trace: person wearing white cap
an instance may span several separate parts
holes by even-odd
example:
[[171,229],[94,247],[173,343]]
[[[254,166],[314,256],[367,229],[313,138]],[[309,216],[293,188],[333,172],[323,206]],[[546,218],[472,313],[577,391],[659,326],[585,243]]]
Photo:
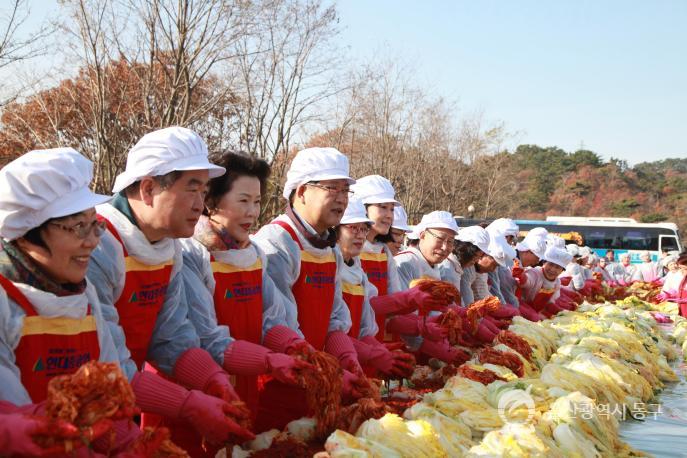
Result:
[[[225,415],[226,411],[238,412],[229,403],[207,393],[221,393],[225,399],[239,399],[229,382],[228,374],[200,347],[199,338],[188,318],[188,310],[183,291],[181,244],[175,239],[191,236],[202,211],[208,179],[224,174],[224,168],[209,163],[207,148],[202,139],[191,130],[180,127],[172,127],[145,134],[128,153],[126,168],[116,179],[113,190],[116,194],[111,202],[97,207],[98,214],[108,227],[99,245],[93,253],[87,276],[96,287],[106,318],[110,321],[114,342],[125,342],[133,361],[122,368],[131,377],[137,403],[145,415],[154,414],[162,416],[165,421],[188,422],[211,443],[222,443],[233,433],[246,439],[254,436]],[[172,383],[152,371],[142,371],[145,362],[174,378],[177,383]]]
[[[410,247],[397,255],[395,259],[398,265],[402,285],[409,285],[414,279],[428,278],[441,280],[441,272],[439,266],[449,255],[454,245],[454,238],[459,229],[451,213],[444,211],[435,211],[424,215],[416,228],[420,238],[418,248]],[[436,358],[449,363],[463,359],[463,354],[450,346],[444,334],[438,329],[424,324],[425,320],[417,314],[394,317],[387,324],[387,331],[402,335],[410,347],[427,356]]]
[[[93,284],[85,279],[91,253],[97,246],[105,226],[96,219],[95,206],[109,200],[107,196],[95,194],[88,189],[93,176],[93,163],[69,147],[28,152],[6,165],[0,172],[0,315],[3,324],[0,328],[0,399],[20,407],[12,407],[14,419],[8,424],[1,420],[0,436],[10,441],[4,453],[28,453],[37,446],[22,427],[26,419],[21,414],[35,415],[36,428],[50,429],[58,437],[67,433],[65,429],[49,426],[40,406],[47,397],[49,382],[56,376],[73,374],[82,364],[92,360],[125,364],[129,355],[125,347],[118,352],[103,313]],[[117,447],[132,439],[139,428],[117,428]],[[3,427],[11,425],[8,431]]]
[[476,299],[482,299],[489,295],[496,296],[503,305],[508,303],[501,292],[500,282],[499,269],[503,269],[510,275],[510,268],[516,255],[514,247],[512,246],[507,237],[511,237],[511,241],[515,239],[517,232],[517,227],[507,226],[505,229],[499,226],[506,223],[493,224],[505,220],[507,222],[513,220],[502,218],[487,226],[486,230],[490,236],[490,243],[488,247],[489,255],[495,262],[492,271],[490,265],[485,266],[482,258],[476,265],[476,270],[485,274],[487,278],[483,277],[484,283],[488,290],[480,295],[476,295]]
[[371,229],[367,236],[360,258],[362,267],[371,283],[375,285],[380,296],[406,289],[399,282],[397,268],[392,255],[385,242],[391,240],[389,233],[394,220],[394,207],[401,205],[395,198],[395,191],[388,179],[378,175],[370,175],[358,179],[352,187],[356,197],[365,205],[368,217],[373,221]]
[[[273,328],[287,327],[286,299],[277,289],[267,272],[267,258],[260,248],[248,238],[250,229],[255,224],[260,213],[261,196],[270,172],[269,165],[264,161],[242,153],[228,152],[210,156],[212,162],[225,168],[228,173],[210,180],[206,197],[204,214],[197,224],[192,238],[182,240],[184,289],[189,312],[189,318],[200,338],[201,346],[229,373],[236,376],[236,391],[257,418],[259,394],[258,375],[269,374],[286,384],[297,385],[295,373],[304,363],[280,352],[274,352],[261,344]],[[204,456],[199,439],[195,445],[180,444],[193,456]],[[289,304],[288,309],[295,309],[294,304]],[[213,457],[217,450],[209,450]]]
[[580,252],[580,247],[575,244],[568,244],[565,248],[570,255],[572,256],[571,261],[566,267],[565,271],[561,275],[562,278],[570,277],[570,287],[575,291],[580,291],[584,288],[585,280],[585,275],[580,264],[583,259],[586,260],[586,257],[582,259]]
[[[303,337],[315,350],[326,351],[337,357],[344,370],[343,393],[346,397],[358,396],[356,387],[363,383],[355,349],[347,334],[351,326],[350,312],[342,297],[341,274],[343,260],[336,244],[335,226],[339,224],[348,204],[350,187],[356,181],[349,176],[349,163],[347,157],[334,148],[315,147],[299,151],[291,162],[283,192],[287,201],[286,212],[261,228],[253,238],[267,256],[267,270],[279,291],[295,306],[295,310],[287,310],[287,316],[294,316],[289,322],[298,329],[278,329],[268,334],[263,344],[274,351],[287,352]],[[271,425],[264,424],[260,429],[267,426],[281,429],[290,420],[299,418],[304,408],[304,395],[296,396],[282,384],[268,382],[269,397],[275,404],[274,409],[286,412],[293,418],[275,418]]]
[[544,255],[546,249],[548,232],[543,228],[532,228],[522,241],[516,244],[517,257],[522,267],[533,267],[539,264],[540,261]]
[[337,243],[341,251],[344,262],[342,272],[342,283],[343,297],[349,307],[352,323],[351,329],[348,333],[356,349],[359,362],[368,370],[378,371],[382,376],[403,378],[411,375],[413,371],[413,357],[401,351],[391,351],[375,337],[379,331],[375,318],[375,314],[370,303],[377,295],[377,289],[368,279],[367,275],[362,268],[359,256],[362,251],[364,243],[373,223],[367,216],[365,207],[361,201],[354,197],[349,200],[346,211],[337,230]]
[[556,306],[556,302],[560,294],[560,275],[573,258],[571,254],[562,249],[553,246],[549,246],[542,257],[543,265],[525,271],[518,277],[522,292],[521,307],[526,305],[532,308],[535,314],[522,315],[531,320],[536,321],[542,318],[540,314],[546,317],[552,316],[565,309]]
[[596,266],[592,269],[593,273],[598,273],[601,277],[603,282],[610,283],[614,282],[613,278],[607,269],[608,261],[606,257],[599,257]]
[[640,260],[643,262],[638,265],[637,272],[634,279],[641,281],[646,282],[652,282],[660,278],[659,271],[659,264],[652,261],[650,253],[648,251],[644,251],[640,253]]
[[509,245],[515,245],[517,238],[519,235],[519,227],[512,219],[508,218],[498,218],[489,224],[485,229],[491,234],[499,234],[504,236]]
[[414,230],[408,225],[408,218],[407,214],[402,206],[396,206],[394,209],[393,223],[389,232],[390,239],[386,243],[392,256],[396,255],[403,250],[403,247],[405,236]]
[[[453,266],[456,272],[455,277],[459,280],[462,306],[466,307],[475,302],[474,294],[472,286],[477,277],[475,265],[489,251],[490,235],[483,227],[477,226],[471,226],[460,229],[455,239],[458,243],[457,247],[466,246],[458,257],[461,267],[461,271],[457,271],[457,266]],[[466,253],[470,254],[474,253],[474,259],[466,258]],[[475,248],[468,248],[471,246]]]
[[416,249],[419,243],[419,235],[416,229],[418,227],[415,225],[409,225],[410,230],[411,231],[406,234],[406,248],[415,247]]

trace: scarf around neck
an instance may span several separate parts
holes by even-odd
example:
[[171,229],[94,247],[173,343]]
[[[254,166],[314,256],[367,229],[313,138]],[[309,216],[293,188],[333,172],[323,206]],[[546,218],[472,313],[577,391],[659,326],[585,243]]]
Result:
[[317,234],[314,234],[307,230],[299,216],[294,211],[290,204],[286,206],[286,215],[293,223],[300,234],[313,246],[318,249],[333,248],[336,244],[336,233],[332,228],[328,229],[326,239]]
[[209,217],[203,215],[200,218],[195,228],[193,238],[210,251],[225,251],[229,250],[240,249],[239,243],[234,238],[230,236],[227,230],[219,225],[213,225]]

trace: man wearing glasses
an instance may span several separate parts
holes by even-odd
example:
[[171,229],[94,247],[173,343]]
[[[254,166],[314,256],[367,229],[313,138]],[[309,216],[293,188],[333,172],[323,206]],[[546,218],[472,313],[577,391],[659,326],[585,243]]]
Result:
[[[273,329],[265,338],[263,344],[274,351],[289,353],[295,344],[304,340],[317,350],[323,350],[337,357],[344,371],[343,382],[343,395],[347,397],[360,397],[356,390],[362,370],[357,360],[357,354],[347,334],[352,324],[349,310],[342,297],[341,274],[343,259],[336,245],[336,235],[333,228],[339,224],[347,207],[352,184],[356,183],[349,175],[348,158],[334,148],[309,148],[299,152],[293,160],[288,171],[283,196],[287,201],[286,212],[259,230],[254,239],[264,251],[268,259],[268,271],[276,286],[288,299],[287,320],[291,328]],[[303,391],[272,380],[266,384],[261,397],[256,429],[261,431],[272,428],[282,429],[287,422],[307,415]]]

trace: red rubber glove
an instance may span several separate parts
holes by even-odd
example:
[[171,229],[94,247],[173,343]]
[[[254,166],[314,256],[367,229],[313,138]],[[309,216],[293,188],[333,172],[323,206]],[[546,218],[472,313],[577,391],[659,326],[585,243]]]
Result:
[[304,339],[293,330],[283,325],[273,326],[269,331],[267,331],[263,338],[263,346],[275,352],[288,354],[294,346],[304,341]]
[[458,365],[462,364],[470,359],[470,355],[466,352],[460,349],[453,347],[445,340],[437,342],[426,340],[424,340],[419,350],[422,353],[430,357],[435,358],[450,364]]
[[421,316],[413,314],[409,314],[395,317],[388,321],[386,325],[386,330],[391,333],[396,334],[415,336],[419,335],[427,339],[435,341],[439,341],[445,338],[448,334],[448,330],[444,327],[440,325],[434,320],[430,318],[426,320]]
[[357,374],[362,374],[363,372],[358,361],[358,356],[351,337],[341,331],[333,331],[328,334],[324,350],[337,358],[342,368]]
[[488,321],[483,319],[479,324],[475,336],[480,342],[485,343],[491,343],[500,331],[500,329]]
[[234,407],[219,399],[196,390],[192,390],[187,397],[179,414],[180,418],[187,421],[193,425],[197,431],[213,444],[222,444],[230,438],[236,438],[236,444],[255,439],[254,434],[239,425],[228,417],[241,418],[244,414]]
[[342,397],[347,403],[363,397],[363,393],[361,390],[367,387],[367,383],[361,375],[357,375],[349,371],[345,370],[343,372]]
[[209,378],[202,391],[207,394],[223,400],[228,403],[241,400],[231,384],[228,373],[223,372],[219,372]]
[[386,375],[400,377],[404,377],[408,374],[412,374],[415,365],[415,361],[413,356],[404,352],[398,351],[391,351],[385,346],[379,343],[376,339],[372,338],[377,343],[371,344],[355,339],[353,342],[357,352],[360,363],[374,368]]
[[521,266],[517,265],[513,267],[512,268],[511,272],[513,277],[520,286],[524,285],[526,282],[526,276],[525,271]]
[[282,353],[274,352],[265,347],[247,341],[237,340],[228,346],[224,354],[224,368],[231,374],[252,376],[264,374],[271,374],[275,378],[281,382],[290,385],[298,385],[298,373],[303,369],[312,367],[309,363]]
[[9,456],[16,455],[40,456],[52,453],[66,453],[63,446],[55,446],[58,448],[44,449],[34,442],[34,436],[48,435],[54,437],[76,440],[79,436],[79,430],[73,425],[62,421],[52,422],[44,417],[31,417],[16,413],[14,414],[0,414],[0,450]]

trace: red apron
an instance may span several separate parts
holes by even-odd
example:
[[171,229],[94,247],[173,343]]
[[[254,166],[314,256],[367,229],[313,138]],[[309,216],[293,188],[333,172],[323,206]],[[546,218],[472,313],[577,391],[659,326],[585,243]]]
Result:
[[[374,253],[364,252],[359,255],[363,271],[367,274],[369,281],[378,289],[378,296],[383,296],[388,294],[388,258],[385,250],[379,253]],[[375,318],[379,329],[377,337],[380,342],[391,342],[393,339],[385,331],[386,315],[376,314]]]
[[119,316],[119,323],[125,334],[127,346],[131,353],[131,358],[141,370],[146,359],[149,345],[158,314],[164,302],[173,266],[173,259],[157,265],[145,265],[129,255],[121,238],[112,224],[105,218],[99,215],[99,219],[104,220],[109,230],[122,247],[124,255],[125,269],[126,274],[124,288],[119,298],[114,305],[117,309]]
[[365,296],[364,287],[360,284],[354,284],[342,282],[342,292],[343,298],[349,309],[351,317],[352,325],[348,335],[351,337],[358,339],[360,334],[360,327]]
[[[243,340],[260,345],[262,341],[262,319],[263,304],[262,291],[262,263],[259,255],[255,263],[251,266],[243,268],[220,262],[211,257],[211,266],[216,283],[213,298],[218,325],[228,325],[231,336],[238,340]],[[258,401],[258,376],[236,376],[235,388],[239,396],[248,406],[251,412],[256,412]]]
[[[293,228],[286,222],[277,220],[271,222],[285,229],[301,249],[300,275],[292,286],[292,290],[296,303],[300,329],[307,341],[316,349],[323,350],[326,341],[335,292],[336,260],[333,252],[322,257],[317,257],[304,250]],[[271,378],[261,387],[258,413],[254,427],[256,434],[274,428],[282,430],[288,422],[309,415],[304,389],[286,385]]]
[[536,311],[541,312],[549,303],[551,298],[555,292],[555,288],[549,289],[541,288],[537,293],[532,301],[531,305]]
[[682,280],[679,286],[678,291],[678,298],[686,302],[680,302],[679,305],[680,315],[687,318],[687,276],[682,279]]
[[21,306],[25,313],[21,337],[15,352],[16,364],[20,371],[22,384],[35,404],[45,400],[47,396],[47,386],[52,377],[72,374],[82,365],[91,360],[98,360],[100,351],[95,317],[92,314],[89,304],[85,318],[54,317],[50,318],[39,315],[26,297],[11,281],[0,275],[0,284],[5,290],[9,298]]

